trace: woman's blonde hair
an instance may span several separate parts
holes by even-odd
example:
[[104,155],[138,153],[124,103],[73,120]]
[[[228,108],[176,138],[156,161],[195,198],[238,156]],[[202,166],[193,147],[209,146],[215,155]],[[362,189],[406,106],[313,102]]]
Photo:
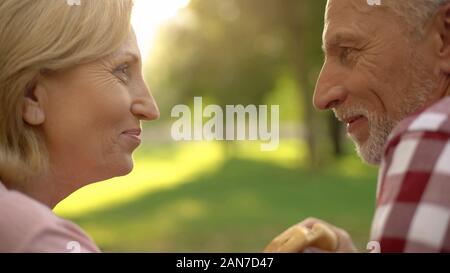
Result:
[[67,0],[0,0],[0,7],[0,159],[0,179],[6,181],[10,180],[19,182],[30,178],[48,167],[48,154],[37,129],[26,124],[22,118],[23,99],[27,91],[32,87],[34,79],[41,73],[45,71],[55,71],[71,68],[79,64],[100,59],[115,52],[125,40],[130,30],[130,20],[133,0],[79,0],[80,5],[69,5],[79,1]]

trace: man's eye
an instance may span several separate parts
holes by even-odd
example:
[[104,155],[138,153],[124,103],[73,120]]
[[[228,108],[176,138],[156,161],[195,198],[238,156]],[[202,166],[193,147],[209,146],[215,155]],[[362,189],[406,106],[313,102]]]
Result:
[[342,63],[344,63],[349,60],[350,53],[351,55],[355,50],[354,48],[348,47],[342,47],[341,50],[340,59]]

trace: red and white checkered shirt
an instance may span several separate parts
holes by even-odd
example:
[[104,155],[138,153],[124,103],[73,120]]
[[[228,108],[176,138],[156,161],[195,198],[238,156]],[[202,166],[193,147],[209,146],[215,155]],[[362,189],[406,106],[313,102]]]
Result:
[[371,240],[380,242],[381,252],[450,252],[450,97],[446,97],[435,104],[403,120],[393,131],[388,140],[379,172],[377,192],[377,201],[376,210],[372,225]]

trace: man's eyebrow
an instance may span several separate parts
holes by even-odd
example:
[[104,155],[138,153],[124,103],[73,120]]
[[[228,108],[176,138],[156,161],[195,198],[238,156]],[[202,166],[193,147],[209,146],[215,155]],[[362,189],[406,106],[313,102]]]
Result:
[[332,36],[327,40],[326,37],[323,39],[322,48],[323,52],[326,52],[328,48],[333,48],[339,46],[339,45],[347,42],[349,43],[353,43],[358,41],[362,39],[363,38],[353,33],[347,32],[336,32],[330,35]]

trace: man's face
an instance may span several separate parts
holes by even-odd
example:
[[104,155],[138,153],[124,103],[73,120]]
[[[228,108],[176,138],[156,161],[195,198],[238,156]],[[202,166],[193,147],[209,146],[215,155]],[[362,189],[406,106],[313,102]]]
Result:
[[405,29],[387,7],[369,6],[366,0],[328,0],[323,37],[325,61],[315,89],[314,100],[315,107],[322,110],[332,109],[339,120],[347,124],[347,132],[356,145],[358,153],[363,160],[370,164],[379,164],[387,137],[395,125],[409,114],[430,102],[430,93],[435,87],[436,77],[433,72],[433,64],[425,58],[423,46],[419,43],[413,43],[405,33]]

